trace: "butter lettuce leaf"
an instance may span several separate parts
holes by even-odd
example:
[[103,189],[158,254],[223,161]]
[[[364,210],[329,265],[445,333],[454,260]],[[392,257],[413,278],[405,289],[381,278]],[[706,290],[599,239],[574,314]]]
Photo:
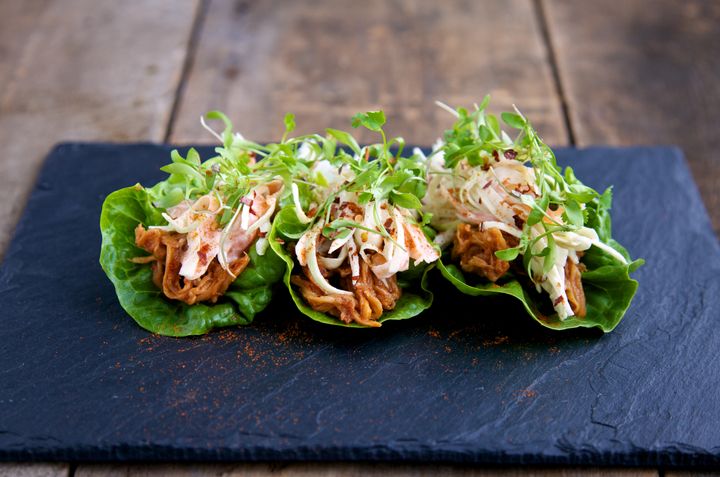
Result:
[[[587,313],[585,317],[570,316],[562,320],[553,312],[547,295],[536,293],[532,284],[526,279],[522,282],[510,273],[495,284],[477,275],[464,273],[457,265],[450,263],[447,256],[438,262],[438,267],[442,275],[463,293],[474,296],[486,296],[498,294],[511,296],[520,301],[530,316],[544,327],[556,330],[597,327],[606,332],[612,331],[619,323],[627,310],[638,287],[638,282],[629,275],[645,262],[641,258],[625,265],[620,263],[608,253],[593,246],[584,255],[582,261],[588,269],[582,275],[582,282],[586,300]],[[613,239],[608,244],[628,258],[628,252]],[[551,310],[550,314],[540,310]]]
[[167,299],[152,281],[151,265],[132,263],[131,258],[148,255],[145,251],[135,246],[134,230],[139,223],[148,226],[165,224],[160,211],[153,206],[153,195],[139,184],[110,193],[103,205],[100,220],[102,239],[100,262],[103,269],[114,285],[121,306],[144,329],[162,335],[179,337],[204,334],[215,328],[248,324],[252,322],[256,314],[263,310],[271,300],[273,284],[279,281],[284,271],[284,262],[269,248],[262,257],[256,253],[254,245],[249,248],[250,263],[216,304],[199,303],[192,305]]

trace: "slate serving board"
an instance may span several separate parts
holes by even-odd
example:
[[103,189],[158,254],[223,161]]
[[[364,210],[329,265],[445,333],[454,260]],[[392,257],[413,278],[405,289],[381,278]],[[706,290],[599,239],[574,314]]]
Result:
[[614,233],[635,257],[644,257],[648,263],[636,273],[641,289],[623,322],[608,336],[592,330],[551,332],[534,323],[515,302],[504,300],[477,301],[436,280],[437,302],[430,311],[412,321],[388,323],[378,330],[350,330],[318,325],[296,313],[283,293],[253,325],[189,339],[162,338],[143,331],[124,313],[98,263],[100,241],[98,218],[102,200],[110,191],[139,181],[150,185],[164,176],[157,168],[168,161],[169,147],[153,145],[63,144],[51,152],[0,270],[0,460],[370,460],[556,464],[683,466],[720,464],[720,249],[680,151],[669,148],[559,150],[559,160],[596,189],[615,183]]

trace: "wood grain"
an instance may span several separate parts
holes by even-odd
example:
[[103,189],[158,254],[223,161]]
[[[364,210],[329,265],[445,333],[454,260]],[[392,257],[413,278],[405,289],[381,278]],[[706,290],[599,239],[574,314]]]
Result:
[[43,158],[54,142],[71,140],[92,140],[115,141],[162,140],[170,113],[197,5],[195,0],[168,2],[149,0],[133,0],[125,2],[97,2],[93,0],[66,0],[62,2],[32,0],[25,2],[0,2],[0,143],[2,147],[0,183],[3,199],[0,203],[0,253],[4,250]]
[[[716,232],[720,232],[720,135],[718,129],[720,110],[720,2],[697,0],[679,2],[672,0],[624,0],[620,2],[588,2],[580,0],[543,0],[544,8],[573,127],[579,145],[602,144],[624,145],[639,144],[678,144],[683,148],[711,216]],[[652,171],[648,171],[648,180],[652,180]]]
[[[225,110],[234,121],[236,128],[249,137],[262,141],[279,139],[285,112],[296,113],[299,133],[322,131],[327,127],[350,129],[349,119],[355,112],[383,108],[388,116],[388,131],[416,144],[431,144],[452,122],[452,117],[434,105],[434,100],[470,107],[487,93],[493,94],[493,108],[509,108],[514,101],[535,123],[547,140],[558,145],[568,140],[533,3],[529,0],[513,0],[425,2],[410,0],[368,1],[307,0],[290,2],[212,1],[202,26],[196,52],[171,135],[172,142],[209,142],[213,139],[199,126],[199,115],[213,109]],[[363,140],[378,140],[371,132],[360,132]]]
[[0,477],[70,477],[70,468],[69,464],[59,463],[0,463]]
[[668,471],[663,474],[667,477],[720,477],[720,471]]
[[115,465],[79,466],[74,477],[157,477],[161,476],[184,477],[334,477],[432,477],[439,476],[462,477],[597,477],[617,476],[622,477],[658,477],[657,471],[632,469],[580,469],[576,468],[558,469],[534,468],[497,468],[493,469],[464,466],[436,465],[401,465],[360,463],[354,464],[344,463],[285,464],[193,465]]
[[31,39],[37,19],[50,4],[51,0],[33,0],[18,2],[4,2],[0,3],[0,40],[0,92],[5,91],[9,83],[13,78],[23,53],[23,46]]

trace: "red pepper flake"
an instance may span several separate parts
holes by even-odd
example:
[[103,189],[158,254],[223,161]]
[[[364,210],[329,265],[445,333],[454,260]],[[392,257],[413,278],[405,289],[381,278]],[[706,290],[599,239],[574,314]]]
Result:
[[513,216],[514,222],[517,228],[522,229],[524,224],[524,222],[522,218],[518,215],[515,215]]
[[493,149],[492,154],[496,162],[499,162],[499,155],[497,151],[498,150],[494,150]]
[[565,300],[564,299],[562,296],[559,296],[554,302],[554,303],[552,304],[557,305]]
[[384,222],[384,226],[386,229],[389,228],[392,224],[392,220],[393,219],[389,218]]
[[367,163],[369,161],[370,149],[368,148],[366,148],[366,151],[364,159]]
[[317,212],[317,208],[316,207],[312,207],[308,212],[306,215],[311,218],[315,216]]
[[207,254],[210,250],[210,246],[207,244],[203,244],[200,248],[197,253],[199,259],[199,263],[204,266],[204,265],[208,263]]
[[492,183],[492,181],[491,180],[487,182],[483,187],[483,189],[487,189]]
[[504,151],[504,157],[511,160],[516,158],[517,156],[517,152],[512,149],[511,149]]
[[522,390],[518,393],[524,398],[534,398],[537,396],[537,392],[533,390],[527,389],[523,390]]
[[258,233],[259,237],[263,238],[267,236],[266,232],[259,231],[261,232]]

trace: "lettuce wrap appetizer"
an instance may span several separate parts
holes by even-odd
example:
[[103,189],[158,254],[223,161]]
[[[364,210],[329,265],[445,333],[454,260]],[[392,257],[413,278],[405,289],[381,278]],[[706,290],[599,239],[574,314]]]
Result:
[[[141,327],[161,335],[182,336],[203,334],[216,327],[247,324],[270,302],[272,285],[282,277],[284,263],[268,245],[267,236],[292,172],[284,163],[288,144],[259,145],[246,140],[239,134],[233,134],[231,122],[222,113],[212,112],[207,118],[224,120],[226,129],[220,136],[202,122],[224,145],[215,149],[217,156],[202,162],[196,150],[190,149],[184,158],[176,149],[171,154],[172,162],[160,169],[170,174],[167,179],[149,188],[137,185],[119,190],[109,195],[103,205],[100,222],[102,236],[101,265],[114,285],[121,305]],[[291,116],[286,121],[288,133],[294,124]]]
[[[385,121],[384,114],[380,111],[356,115],[353,119],[353,127],[362,125],[382,135],[384,143],[361,147],[349,133],[330,129],[322,147],[305,144],[308,173],[297,177],[292,185],[292,199],[277,215],[269,243],[287,263],[285,283],[300,311],[314,320],[329,324],[353,327],[379,327],[383,321],[405,319],[415,316],[431,305],[432,294],[424,289],[427,266],[439,259],[439,252],[424,233],[420,199],[425,193],[425,163],[416,156],[407,158],[401,157],[403,143],[400,138],[387,142],[382,127]],[[334,149],[335,140],[345,144],[346,149]],[[390,147],[399,146],[398,154],[391,154]]]
[[618,324],[629,305],[639,284],[628,275],[642,264],[642,260],[632,261],[626,250],[611,237],[611,221],[609,213],[612,197],[611,188],[601,194],[580,182],[569,167],[562,171],[558,166],[553,152],[541,139],[520,111],[500,115],[504,123],[520,131],[514,139],[501,129],[497,117],[485,111],[489,97],[471,112],[440,105],[456,116],[457,122],[436,145],[429,159],[428,192],[424,199],[424,212],[432,215],[431,224],[438,232],[435,241],[445,252],[438,266],[444,276],[462,292],[472,295],[507,294],[519,299],[532,317],[544,326],[554,329],[597,327],[608,333]]

